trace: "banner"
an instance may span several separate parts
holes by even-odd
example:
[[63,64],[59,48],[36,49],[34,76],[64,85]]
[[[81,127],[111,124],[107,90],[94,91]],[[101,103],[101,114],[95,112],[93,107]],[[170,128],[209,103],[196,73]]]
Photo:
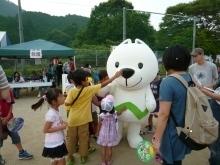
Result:
[[30,58],[42,58],[42,53],[41,49],[30,49]]

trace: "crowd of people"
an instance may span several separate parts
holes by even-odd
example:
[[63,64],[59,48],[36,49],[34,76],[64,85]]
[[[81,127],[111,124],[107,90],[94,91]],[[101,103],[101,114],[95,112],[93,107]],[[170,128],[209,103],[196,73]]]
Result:
[[[122,75],[122,70],[116,72],[114,76],[109,78],[105,69],[100,71],[93,85],[92,80],[91,66],[88,64],[81,68],[76,70],[74,62],[70,57],[69,62],[63,64],[59,59],[54,59],[49,66],[47,73],[47,79],[54,79],[55,69],[57,74],[56,79],[58,87],[61,83],[62,73],[68,74],[67,78],[70,84],[67,88],[65,95],[63,95],[62,91],[55,87],[49,88],[37,103],[33,104],[31,108],[37,110],[45,100],[49,103],[49,108],[45,116],[45,122],[43,131],[45,135],[44,147],[42,153],[42,157],[51,158],[51,165],[74,165],[75,159],[73,154],[78,152],[80,156],[80,162],[83,164],[88,161],[89,152],[95,150],[90,143],[90,133],[97,139],[97,143],[102,147],[101,156],[101,165],[112,165],[112,149],[117,143],[117,116],[127,109],[116,114],[114,107],[114,97],[108,94],[104,98],[98,95],[99,90],[107,85]],[[207,95],[213,114],[217,121],[220,121],[220,105],[215,101],[220,99],[220,94],[214,93],[209,90],[218,87],[218,74],[216,64],[206,61],[204,55],[204,50],[201,48],[195,48],[191,54],[185,47],[178,45],[167,48],[163,56],[163,64],[167,72],[167,76],[162,79],[158,74],[154,81],[150,84],[157,104],[155,111],[148,116],[147,133],[153,133],[152,140],[152,144],[156,152],[160,159],[160,163],[164,165],[181,165],[183,158],[192,151],[179,137],[176,127],[184,127],[187,89],[176,79],[169,75],[178,74],[189,83],[194,82],[203,93]],[[13,117],[12,106],[14,103],[14,96],[19,98],[18,91],[10,89],[6,78],[3,69],[0,67],[0,126],[0,148],[2,147],[5,131],[9,135],[19,152],[19,159],[30,159],[34,156],[23,149],[18,132],[10,132],[6,126],[8,121]],[[220,165],[220,137],[219,137],[213,144],[209,145],[210,154],[209,165]],[[59,113],[61,105],[64,105],[67,112],[67,121],[64,121]],[[16,72],[13,78],[14,81],[23,81],[21,76]],[[98,116],[92,105],[98,106],[100,110]],[[157,117],[157,125],[154,131],[153,117]],[[0,165],[5,164],[4,158],[0,155]],[[189,65],[192,57],[195,64]],[[63,134],[66,129],[66,136]],[[67,163],[65,157],[65,156],[67,156]]]

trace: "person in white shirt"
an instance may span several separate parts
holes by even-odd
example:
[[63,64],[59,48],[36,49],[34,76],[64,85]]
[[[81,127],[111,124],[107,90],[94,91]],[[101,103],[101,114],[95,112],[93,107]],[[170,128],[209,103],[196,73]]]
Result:
[[218,78],[218,73],[216,65],[214,63],[206,61],[204,55],[204,50],[201,48],[195,48],[191,54],[195,63],[191,65],[190,64],[189,71],[190,73],[197,82],[200,85],[205,86],[211,88],[212,88],[215,83],[216,85],[216,82]]
[[[20,73],[16,71],[15,73],[14,71],[13,77],[13,81],[11,82],[16,83],[21,83],[25,82],[24,78],[20,75]],[[17,100],[20,96],[20,88],[14,88],[13,91],[14,96]]]
[[50,106],[48,111],[45,116],[45,122],[44,127],[45,139],[43,151],[42,156],[46,157],[51,159],[51,165],[65,165],[66,163],[65,156],[66,156],[68,152],[65,143],[64,131],[67,127],[67,123],[63,121],[61,116],[59,113],[59,106],[63,104],[65,99],[60,89],[52,88],[50,88],[44,96],[35,104],[33,104],[31,108],[34,110],[38,109],[43,103],[45,99],[46,100]]

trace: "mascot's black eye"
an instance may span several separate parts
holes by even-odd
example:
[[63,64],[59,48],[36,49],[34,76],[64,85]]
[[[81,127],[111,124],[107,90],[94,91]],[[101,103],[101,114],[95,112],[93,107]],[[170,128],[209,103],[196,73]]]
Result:
[[144,68],[143,67],[143,63],[138,63],[139,70],[140,69]]
[[118,68],[119,66],[119,62],[115,62],[115,67]]

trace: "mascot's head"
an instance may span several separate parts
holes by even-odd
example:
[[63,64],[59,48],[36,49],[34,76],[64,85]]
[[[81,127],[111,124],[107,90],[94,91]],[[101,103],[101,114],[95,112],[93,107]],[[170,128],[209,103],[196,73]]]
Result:
[[115,80],[119,85],[127,89],[136,89],[141,88],[149,84],[153,81],[157,74],[158,70],[158,63],[156,58],[152,50],[142,41],[138,39],[136,39],[134,43],[129,39],[127,39],[114,49],[110,55],[107,61],[107,70],[108,74],[110,77],[114,75],[116,71],[117,71],[121,69],[123,70],[123,75],[119,78]]

